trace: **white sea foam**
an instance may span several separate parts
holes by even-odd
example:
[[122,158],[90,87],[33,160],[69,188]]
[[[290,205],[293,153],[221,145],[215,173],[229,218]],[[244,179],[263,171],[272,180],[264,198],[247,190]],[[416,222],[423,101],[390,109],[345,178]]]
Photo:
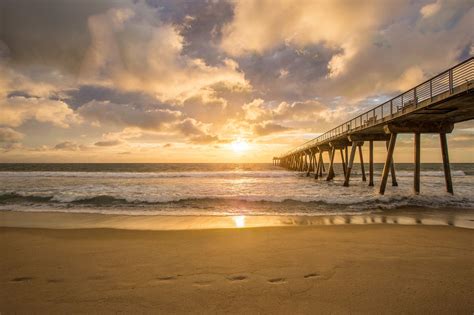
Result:
[[[193,171],[185,172],[74,172],[52,171],[19,172],[5,171],[0,171],[0,178],[21,177],[55,177],[59,178],[63,177],[74,178],[180,178],[184,177],[197,178],[208,178],[212,177],[223,178],[235,177],[260,178],[269,178],[292,177],[304,175],[304,172],[278,171],[228,171],[206,172]],[[439,177],[444,177],[444,171],[422,171],[420,176]],[[397,171],[396,175],[402,177],[413,177],[413,171],[404,171]],[[465,176],[466,174],[461,170],[451,171],[451,176]],[[352,175],[361,175],[361,171],[353,171]],[[376,171],[374,175],[381,175],[381,171]]]
[[350,187],[342,187],[342,177],[339,172],[334,181],[317,180],[302,173],[279,170],[246,171],[134,172],[74,172],[54,171],[18,172],[6,171],[0,172],[0,209],[9,210],[24,208],[39,211],[50,208],[60,211],[73,212],[98,211],[98,213],[147,214],[203,215],[236,213],[257,214],[290,214],[321,215],[338,211],[344,213],[396,208],[406,206],[474,208],[474,176],[467,175],[461,170],[452,171],[455,190],[455,196],[445,193],[443,171],[429,170],[422,172],[422,191],[420,195],[414,195],[412,191],[413,172],[405,169],[397,170],[399,187],[388,186],[385,196],[378,195],[378,187],[380,172],[375,173],[376,187],[368,187],[366,182],[362,182],[357,169],[353,175]]

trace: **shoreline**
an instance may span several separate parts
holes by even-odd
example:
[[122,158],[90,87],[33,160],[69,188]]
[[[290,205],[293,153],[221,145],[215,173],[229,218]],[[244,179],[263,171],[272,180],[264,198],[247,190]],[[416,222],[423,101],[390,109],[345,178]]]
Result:
[[405,225],[452,226],[461,228],[474,229],[474,209],[423,208],[407,207],[406,208],[354,215],[324,215],[302,216],[262,215],[225,215],[219,216],[165,215],[130,215],[87,213],[72,213],[53,211],[0,211],[0,227],[63,229],[85,229],[104,228],[130,230],[190,230],[277,227],[321,226],[342,225]]
[[342,314],[351,313],[470,313],[474,308],[473,298],[472,263],[474,256],[472,242],[473,230],[446,226],[406,226],[391,224],[371,225],[303,226],[296,228],[287,227],[166,231],[149,231],[106,229],[72,229],[0,228],[1,248],[0,279],[3,288],[0,292],[0,310],[2,314],[35,312],[40,313],[191,313],[256,313],[273,314],[332,313]]

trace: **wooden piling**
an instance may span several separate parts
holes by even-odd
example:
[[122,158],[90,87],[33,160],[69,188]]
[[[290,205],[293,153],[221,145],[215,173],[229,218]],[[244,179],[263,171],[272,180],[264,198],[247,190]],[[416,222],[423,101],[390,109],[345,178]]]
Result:
[[415,133],[414,138],[414,155],[415,159],[414,184],[414,190],[415,194],[419,194],[420,192],[420,176],[421,168],[420,170],[421,165],[420,152],[421,147],[420,142],[421,138],[420,137],[420,133]]
[[319,170],[321,171],[320,175],[322,176],[323,172],[326,172],[324,161],[324,155],[323,157],[324,150],[321,155],[321,160],[322,168]]
[[[396,177],[395,168],[395,163],[392,155],[392,161],[390,166],[390,170],[392,182],[392,186],[396,187],[398,184]],[[386,145],[388,151],[388,149],[390,140],[386,142]]]
[[343,149],[340,149],[341,159],[342,166],[344,175],[345,178],[346,175],[346,165],[344,157]]
[[357,148],[357,144],[356,142],[352,142],[352,146],[350,156],[350,160],[348,161],[347,168],[347,172],[343,186],[348,187],[352,168],[355,156],[355,152]]
[[333,179],[335,175],[333,166],[334,158],[336,150],[336,148],[334,147],[332,147],[330,153],[330,162],[329,166],[328,173],[326,180],[329,181]]
[[317,167],[315,173],[315,179],[318,179],[319,174],[321,166],[321,156],[322,152],[320,150],[319,152],[317,164]]
[[347,173],[348,159],[348,146],[345,146],[345,157],[346,171]]
[[447,191],[452,194],[454,193],[453,190],[452,182],[449,159],[447,142],[446,133],[440,133],[440,140],[442,153],[443,163],[444,172],[445,176],[446,186]]
[[309,162],[308,165],[306,177],[307,175],[307,177],[310,176],[311,169],[312,163],[311,153],[310,152],[307,154]]
[[374,186],[374,170],[373,166],[374,162],[373,155],[373,142],[371,139],[369,142],[369,186]]
[[358,145],[359,153],[360,163],[361,167],[362,179],[365,183],[366,180],[365,169],[364,162],[363,158],[362,145]]
[[390,138],[386,160],[384,167],[380,186],[380,190],[379,192],[382,196],[385,192],[385,190],[388,177],[389,170],[391,169],[391,165],[393,160],[393,154],[395,146],[397,135],[396,133],[392,133]]
[[312,153],[308,152],[306,154],[307,161],[308,159],[307,168],[307,172],[306,176],[308,177],[310,176],[311,166],[311,154]]

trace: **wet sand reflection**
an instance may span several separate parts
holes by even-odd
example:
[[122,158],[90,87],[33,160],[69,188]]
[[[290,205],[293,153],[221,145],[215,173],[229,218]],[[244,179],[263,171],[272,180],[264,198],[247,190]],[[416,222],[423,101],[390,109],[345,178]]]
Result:
[[245,215],[223,216],[155,216],[139,215],[135,216],[123,215],[80,214],[45,212],[38,213],[30,212],[0,212],[0,226],[9,227],[63,228],[67,229],[88,228],[109,228],[147,230],[187,230],[233,228],[245,228],[283,226],[302,226],[319,225],[323,226],[334,225],[368,225],[381,224],[450,226],[474,229],[474,214],[473,210],[459,211],[428,211],[421,213],[412,209],[412,211],[395,211],[391,213],[377,213],[353,215],[295,216],[260,216]]

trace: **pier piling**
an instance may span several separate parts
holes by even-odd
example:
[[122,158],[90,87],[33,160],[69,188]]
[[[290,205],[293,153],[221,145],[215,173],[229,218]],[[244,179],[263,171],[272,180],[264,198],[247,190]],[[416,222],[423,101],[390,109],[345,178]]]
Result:
[[[386,185],[388,177],[389,170],[391,169],[393,158],[393,154],[395,146],[397,135],[396,133],[392,133],[390,139],[388,147],[388,150],[385,164],[384,165],[380,188],[379,192],[383,195],[385,192]],[[393,177],[393,172],[392,174],[392,179]]]
[[362,181],[366,182],[365,168],[364,164],[362,148],[362,144],[358,146],[359,152],[360,165],[361,169],[362,177]]
[[370,140],[369,143],[369,186],[374,186],[374,170],[373,165],[374,161],[373,154],[373,140]]
[[452,194],[454,193],[452,183],[450,164],[449,159],[447,142],[446,133],[440,133],[440,140],[442,153],[443,163],[447,193],[448,192]]
[[414,138],[414,152],[415,160],[414,185],[414,190],[415,194],[419,194],[420,192],[420,176],[421,168],[420,162],[421,164],[420,157],[420,147],[421,149],[420,140],[420,133],[415,133]]
[[356,142],[352,142],[352,145],[350,155],[350,159],[347,165],[347,172],[344,183],[343,185],[347,187],[349,184],[351,172],[352,169],[355,156],[355,152],[357,148],[357,144]]
[[328,173],[326,180],[329,181],[333,179],[335,175],[333,167],[334,158],[336,149],[335,147],[332,147],[330,153],[330,162],[329,166]]
[[[326,171],[324,160],[324,152],[328,151],[329,158],[328,169],[326,180],[331,180],[335,177],[334,162],[336,151],[339,150],[344,177],[343,186],[349,186],[356,150],[359,150],[362,180],[367,181],[362,146],[364,142],[369,141],[369,186],[374,186],[374,141],[386,141],[387,153],[381,179],[379,192],[384,195],[389,175],[391,175],[392,186],[398,186],[395,168],[394,153],[396,141],[398,134],[414,134],[414,177],[413,190],[415,194],[420,194],[421,154],[421,134],[432,133],[439,134],[446,186],[446,190],[452,194],[453,190],[446,133],[451,133],[456,123],[468,121],[474,119],[474,56],[468,59],[407,91],[373,108],[311,140],[307,141],[303,144],[274,159],[274,165],[279,165],[291,170],[303,172],[309,177],[313,171],[315,179],[321,178]],[[449,80],[445,79],[449,73]],[[349,157],[349,146],[351,150]]]

